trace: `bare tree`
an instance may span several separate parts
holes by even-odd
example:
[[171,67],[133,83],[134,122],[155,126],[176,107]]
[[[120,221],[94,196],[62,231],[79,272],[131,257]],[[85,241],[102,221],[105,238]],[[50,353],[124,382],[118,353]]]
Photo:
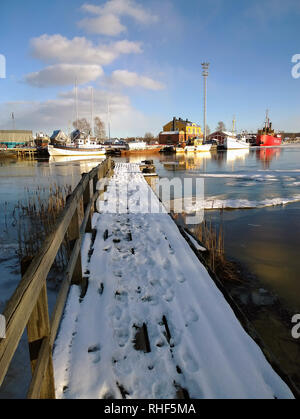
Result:
[[216,131],[226,131],[226,127],[223,121],[219,121],[217,127],[216,126]]
[[85,133],[88,134],[91,132],[91,127],[90,123],[85,119],[87,118],[83,118],[73,122],[73,127],[76,129],[80,130],[80,131]]
[[148,144],[152,142],[154,139],[154,135],[152,133],[148,132],[147,132],[144,137],[144,141]]
[[95,137],[99,140],[104,140],[106,137],[105,125],[103,121],[98,117],[95,117],[94,121],[94,125]]
[[206,126],[206,135],[209,136],[211,132],[210,128],[207,124]]

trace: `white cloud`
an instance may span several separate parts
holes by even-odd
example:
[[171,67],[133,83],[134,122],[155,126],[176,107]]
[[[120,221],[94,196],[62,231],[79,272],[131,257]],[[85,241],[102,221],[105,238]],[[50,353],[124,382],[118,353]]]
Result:
[[122,54],[137,54],[142,52],[141,43],[125,40],[108,44],[101,44],[95,45],[84,37],[75,37],[71,40],[59,34],[51,35],[45,34],[31,40],[31,53],[33,57],[47,63],[81,64],[91,64],[106,65],[110,64]]
[[[0,129],[7,129],[11,124],[10,116],[13,111],[15,115],[15,123],[17,129],[31,129],[35,132],[42,131],[46,132],[50,134],[56,129],[62,129],[66,131],[72,126],[72,122],[76,119],[74,90],[62,92],[55,99],[43,101],[24,101],[8,102],[0,104]],[[98,89],[94,89],[94,114],[100,117],[106,124],[107,120],[107,104],[108,100],[110,104],[111,122],[111,132],[112,136],[124,137],[138,135],[144,135],[148,130],[156,134],[161,130],[161,122],[157,121],[156,117],[151,116],[147,116],[138,110],[132,107],[129,97],[118,93],[116,94]],[[91,117],[91,91],[89,87],[79,89],[78,94],[78,98],[79,118],[85,117],[89,121]]]
[[165,88],[163,84],[152,79],[148,77],[139,75],[134,72],[130,72],[126,70],[117,70],[112,73],[111,79],[113,83],[117,83],[123,85],[127,87],[140,87],[151,90],[161,90]]
[[82,10],[91,14],[96,15],[96,17],[88,18],[84,19],[79,22],[79,26],[89,32],[113,36],[118,35],[124,32],[127,28],[120,22],[120,17],[123,16],[131,17],[136,21],[143,24],[150,24],[158,21],[158,17],[149,12],[134,0],[110,0],[101,6],[97,6],[89,4],[82,5]]
[[108,15],[103,15],[93,18],[88,18],[81,20],[78,24],[78,26],[84,29],[89,33],[93,33],[105,35],[110,36],[115,36],[120,34],[126,31],[126,27],[121,24],[119,17],[112,14],[106,14]]
[[97,65],[87,65],[65,64],[60,64],[56,65],[50,66],[40,71],[28,74],[24,78],[25,82],[32,86],[41,88],[46,87],[57,86],[70,85],[74,85],[76,78],[79,85],[80,84],[84,84],[89,82],[94,81],[98,78],[103,75],[103,70],[101,66]]

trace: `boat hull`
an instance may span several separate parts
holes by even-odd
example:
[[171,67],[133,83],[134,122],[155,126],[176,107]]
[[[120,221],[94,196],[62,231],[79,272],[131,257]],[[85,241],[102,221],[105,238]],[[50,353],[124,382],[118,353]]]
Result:
[[201,145],[195,146],[195,152],[207,152],[211,151],[212,145],[210,144],[203,144]]
[[88,149],[81,148],[83,149],[81,149],[69,147],[64,147],[48,146],[48,153],[52,156],[103,156],[106,154],[106,150],[102,148],[98,149],[92,149],[94,148]]
[[279,135],[279,137],[276,137],[272,135],[258,135],[257,138],[256,145],[259,146],[265,147],[270,146],[280,146],[282,143],[282,139]]
[[193,146],[186,146],[184,150],[186,152],[194,152],[195,151],[195,147]]
[[250,144],[246,142],[241,140],[237,140],[233,138],[226,138],[224,142],[224,145],[225,149],[231,150],[238,149],[248,149],[250,148]]

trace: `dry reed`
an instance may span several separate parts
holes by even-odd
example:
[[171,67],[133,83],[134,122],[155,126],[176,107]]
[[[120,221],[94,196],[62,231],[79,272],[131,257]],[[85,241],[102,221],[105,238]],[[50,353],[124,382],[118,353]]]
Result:
[[[25,258],[34,257],[38,252],[47,236],[51,233],[56,222],[57,218],[65,206],[67,197],[72,191],[69,185],[62,187],[55,184],[48,187],[38,187],[33,191],[28,188],[25,189],[25,199],[18,202],[15,206],[12,213],[13,225],[16,227],[18,236],[18,256],[20,261]],[[67,255],[69,250],[67,241],[64,241],[58,253],[53,267],[62,272],[66,265]]]
[[211,219],[205,221],[194,229],[193,228],[193,233],[208,251],[206,258],[207,263],[210,269],[219,276],[222,281],[240,281],[237,275],[235,264],[227,260],[225,256],[225,232],[223,222],[223,210],[220,210],[220,221],[218,225],[213,223]]

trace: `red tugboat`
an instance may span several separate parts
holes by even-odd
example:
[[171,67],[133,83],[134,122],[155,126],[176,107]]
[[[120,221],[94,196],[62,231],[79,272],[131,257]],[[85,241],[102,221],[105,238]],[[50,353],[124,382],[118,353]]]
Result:
[[258,130],[258,132],[256,140],[256,145],[259,146],[265,146],[263,147],[272,146],[280,146],[282,143],[282,139],[281,135],[275,133],[274,129],[272,129],[272,124],[269,119],[268,110],[266,114],[266,119],[264,128],[262,130]]

